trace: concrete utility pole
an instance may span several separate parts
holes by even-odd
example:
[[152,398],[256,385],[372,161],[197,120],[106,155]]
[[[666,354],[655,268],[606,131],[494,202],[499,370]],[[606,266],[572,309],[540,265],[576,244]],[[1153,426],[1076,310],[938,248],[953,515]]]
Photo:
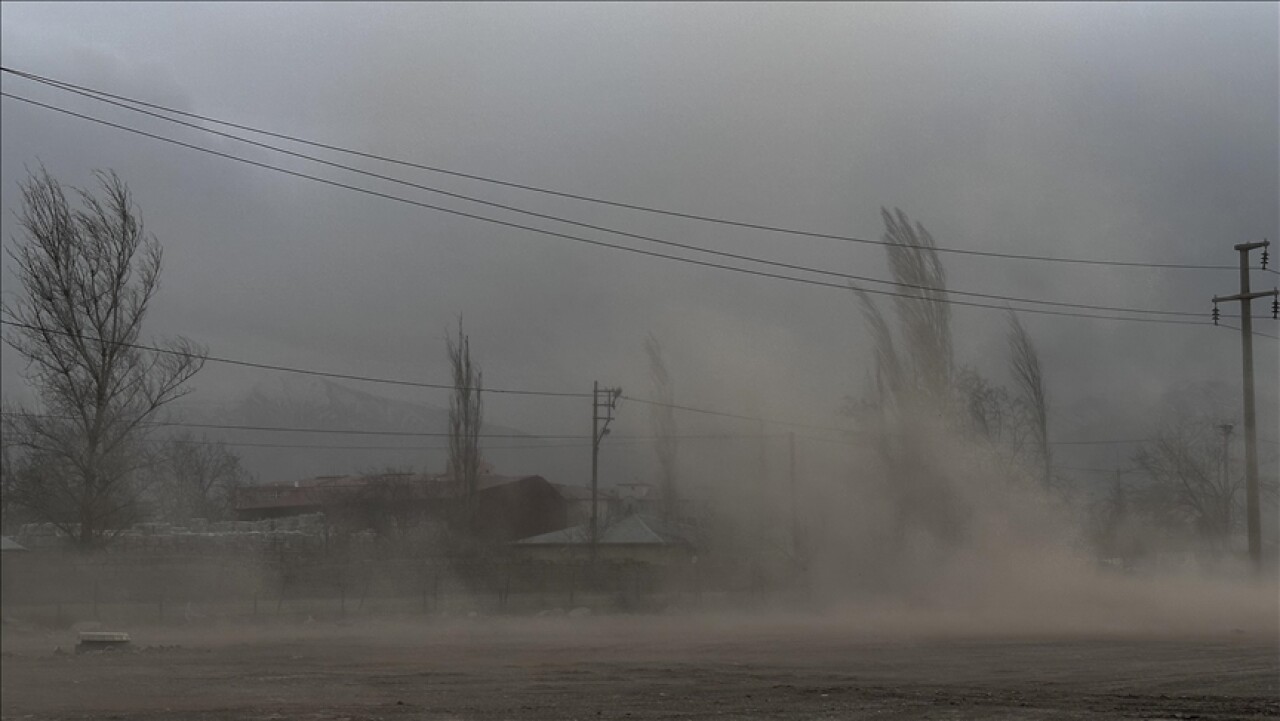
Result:
[[[1254,386],[1251,301],[1256,298],[1265,297],[1280,298],[1276,290],[1255,292],[1250,292],[1250,280],[1249,251],[1260,248],[1264,249],[1262,268],[1266,267],[1269,241],[1265,241],[1234,245],[1240,256],[1240,293],[1229,296],[1214,296],[1213,320],[1216,326],[1218,319],[1217,302],[1240,301],[1241,330],[1243,357],[1243,378],[1246,472],[1246,511],[1249,554],[1256,570],[1261,571],[1261,543],[1259,487],[1257,454],[1255,396]],[[1272,314],[1276,317],[1280,300],[1273,301]]]
[[589,531],[590,551],[590,562],[594,566],[596,560],[599,528],[598,513],[598,460],[600,443],[609,432],[609,425],[613,419],[613,413],[622,391],[618,388],[600,388],[599,383],[593,382],[593,412],[591,487],[591,510]]

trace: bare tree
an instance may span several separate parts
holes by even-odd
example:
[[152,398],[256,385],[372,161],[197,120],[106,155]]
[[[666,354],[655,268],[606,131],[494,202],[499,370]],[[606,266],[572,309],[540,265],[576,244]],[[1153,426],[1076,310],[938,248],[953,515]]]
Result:
[[14,493],[17,477],[16,472],[19,465],[15,459],[15,455],[11,446],[6,442],[0,445],[0,532],[7,535],[15,533],[20,525],[35,519],[30,512],[15,501]]
[[483,421],[482,390],[483,378],[481,369],[471,358],[469,337],[464,333],[462,319],[459,315],[456,337],[446,336],[447,354],[451,365],[453,381],[453,391],[450,399],[449,422],[448,475],[461,486],[468,515],[474,509],[475,495],[478,490],[478,479],[480,464],[479,435]]
[[11,501],[11,485],[14,479],[12,455],[10,451],[10,446],[6,443],[0,442],[0,533],[8,533],[11,525],[11,518],[15,508]]
[[1131,490],[1122,477],[1124,470],[1117,469],[1108,493],[1083,506],[1085,526],[1095,550],[1101,558],[1127,566],[1146,554],[1152,531],[1135,512],[1131,499]]
[[1169,422],[1153,441],[1144,445],[1133,460],[1146,476],[1147,484],[1140,492],[1139,502],[1143,511],[1159,525],[1171,528],[1188,527],[1213,544],[1224,543],[1238,523],[1242,477],[1227,470],[1226,449],[1217,436],[1214,425],[1201,419],[1181,418]]
[[155,504],[158,517],[177,523],[186,522],[194,518],[202,518],[214,521],[226,520],[233,516],[235,489],[249,482],[250,477],[238,457],[223,444],[196,437],[189,433],[181,433],[164,441],[159,457],[146,474],[152,479],[147,485],[148,494]]
[[1049,443],[1048,421],[1049,405],[1041,364],[1034,344],[1014,312],[1010,310],[1008,318],[1009,325],[1008,340],[1010,348],[1010,366],[1019,396],[1019,400],[1036,449],[1043,482],[1047,487],[1051,481],[1051,451]]
[[325,496],[323,506],[330,533],[334,539],[348,538],[352,532],[371,530],[379,546],[385,553],[422,552],[425,532],[429,530],[431,509],[441,507],[441,502],[451,498],[424,475],[414,473],[409,468],[387,467],[358,474],[358,481]]
[[165,406],[189,391],[188,381],[203,365],[204,351],[183,338],[152,342],[153,351],[139,346],[143,320],[159,285],[162,255],[160,243],[146,232],[126,184],[112,172],[98,172],[99,195],[72,189],[80,207],[74,207],[62,185],[42,169],[21,185],[22,207],[16,216],[25,236],[10,253],[23,292],[15,303],[3,305],[3,317],[8,327],[3,339],[27,360],[26,376],[38,392],[40,411],[22,408],[6,418],[6,439],[24,451],[21,467],[15,469],[14,500],[67,533],[83,548],[94,547],[108,538],[111,530],[138,519],[142,507],[136,473],[149,462],[141,444],[150,420]]
[[656,452],[659,464],[660,484],[664,514],[667,520],[674,520],[678,511],[677,467],[678,447],[677,429],[674,411],[674,390],[671,377],[667,368],[661,343],[651,332],[644,341],[644,348],[648,361],[650,377],[658,404],[650,405],[650,424],[656,439]]

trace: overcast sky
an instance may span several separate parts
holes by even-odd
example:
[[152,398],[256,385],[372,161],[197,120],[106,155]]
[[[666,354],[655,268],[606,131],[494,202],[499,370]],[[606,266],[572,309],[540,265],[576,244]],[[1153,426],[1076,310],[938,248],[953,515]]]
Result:
[[[1280,15],[1276,4],[974,5],[272,4],[3,4],[0,37],[4,66],[297,136],[470,173],[645,206],[864,238],[881,236],[880,206],[901,207],[949,248],[1161,263],[1236,264],[1233,244],[1280,236]],[[40,162],[66,184],[89,184],[93,168],[113,168],[129,183],[148,225],[166,248],[164,287],[153,308],[148,334],[186,334],[222,356],[333,371],[437,381],[446,379],[443,333],[461,312],[490,386],[589,391],[593,380],[649,396],[641,340],[650,331],[664,341],[681,403],[832,424],[842,396],[862,392],[870,357],[868,336],[851,293],[653,259],[450,216],[200,154],[4,99],[0,192],[5,243],[12,242],[18,183]],[[1226,329],[1026,315],[1023,321],[1043,354],[1059,438],[1132,434],[1135,422],[1158,422],[1166,395],[1190,384],[1215,383],[1227,404],[1239,401],[1240,336]],[[946,255],[951,288],[1040,299],[1208,313],[1211,295],[1237,292],[1237,272],[1099,267]],[[363,161],[362,167],[462,193],[660,238],[854,274],[887,277],[882,248],[737,229],[585,204]],[[5,75],[4,91],[283,167],[467,211],[638,247],[641,241],[556,225],[322,167],[138,116]],[[491,397],[489,419],[536,433],[584,433],[590,418],[583,400]],[[959,358],[1004,381],[1004,318],[999,310],[955,309]],[[197,401],[232,398],[272,376],[209,364],[197,381]],[[1264,436],[1276,439],[1277,341],[1260,338],[1256,352]],[[21,363],[5,347],[2,379],[5,398],[22,398]],[[648,410],[633,404],[620,409],[619,430],[644,432]],[[444,396],[368,386],[365,390],[444,404]],[[1256,303],[1262,331],[1278,333],[1265,302]],[[1277,276],[1255,272],[1254,283],[1271,287]],[[3,290],[16,290],[7,259]]]

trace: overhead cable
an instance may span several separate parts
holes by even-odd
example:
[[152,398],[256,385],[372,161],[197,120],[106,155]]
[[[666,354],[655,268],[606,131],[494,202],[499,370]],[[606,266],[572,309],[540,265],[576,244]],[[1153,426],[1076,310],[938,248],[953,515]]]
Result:
[[[300,144],[410,168],[562,198],[678,218],[753,230],[870,245],[895,246],[899,244],[886,241],[733,220],[728,218],[676,211],[563,191],[489,177],[362,151],[225,120],[144,101],[7,67],[0,67],[0,71],[47,85],[110,98],[223,126],[251,132]],[[1235,266],[1186,263],[1159,263],[1102,259],[1057,257],[945,247],[908,245],[904,247],[929,248],[944,253],[1016,260],[1141,268],[1212,270],[1236,270]]]
[[[336,162],[188,122],[130,105],[143,103],[132,99],[122,102],[108,99],[92,92],[69,88],[56,83],[48,82],[52,86],[100,102],[158,119],[288,156],[432,193],[528,216],[689,251],[751,263],[854,281],[953,295],[1047,306],[1180,317],[1205,318],[1205,312],[1198,312],[1122,307],[1094,304],[1047,300],[929,286],[836,271],[793,263],[772,260],[745,254],[715,250],[595,224],[582,222],[561,216],[552,215],[426,185]],[[886,244],[898,247],[917,247],[910,244]]]
[[359,193],[492,224],[570,240],[575,242],[694,265],[750,275],[835,289],[846,292],[852,289],[875,295],[903,298],[917,301],[946,303],[950,305],[1046,315],[1144,323],[1209,326],[1209,323],[1169,318],[1154,318],[1096,314],[1038,308],[1012,307],[1007,304],[994,304],[943,298],[922,298],[918,295],[882,290],[852,288],[848,285],[745,268],[610,243],[448,208],[284,168],[170,138],[1,91],[0,96],[160,141],[268,170]]
[[[44,333],[48,333],[125,347],[185,357],[197,357],[209,362],[313,376],[400,386],[453,390],[455,385],[330,372],[208,355],[137,343],[106,340],[98,337],[75,334],[65,331],[32,325],[0,317],[0,325],[6,325]],[[590,392],[547,391],[509,388],[481,388],[486,393],[554,397],[590,397]]]

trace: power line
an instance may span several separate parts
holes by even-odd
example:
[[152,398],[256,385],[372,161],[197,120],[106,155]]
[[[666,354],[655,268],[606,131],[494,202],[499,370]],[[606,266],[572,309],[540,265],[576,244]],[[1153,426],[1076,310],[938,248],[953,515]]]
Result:
[[[167,438],[150,440],[155,443],[170,442],[182,444],[287,449],[398,451],[446,450],[449,446],[435,445],[356,445],[304,444]],[[258,426],[154,421],[144,425],[164,427],[192,427],[210,429],[280,432],[429,437],[446,437],[448,434],[342,429],[320,429],[285,426]],[[567,448],[588,448],[592,445],[585,436],[523,434],[481,435],[481,437],[517,440],[578,440],[583,442],[510,445],[484,445],[483,450],[533,450]],[[684,434],[669,437],[681,440],[740,440],[777,439],[787,437],[782,434]],[[1119,440],[1053,441],[1054,445],[1086,445],[1153,443],[1156,439],[1124,439]],[[611,442],[641,443],[662,440],[657,436],[644,436],[610,435]],[[799,439],[855,446],[849,439],[831,438],[807,435],[796,435]],[[1088,468],[1064,466],[1053,466],[1054,470],[1113,472],[1117,469]],[[803,425],[744,416],[732,416],[783,425],[803,426]],[[0,415],[21,416],[20,412],[4,411]],[[46,418],[56,417],[45,414],[24,414]],[[1275,446],[1275,441],[1260,440]]]
[[[315,449],[388,451],[392,450],[419,451],[448,450],[448,445],[430,445],[372,446],[363,445],[351,446],[335,446],[324,444],[287,444],[229,441],[204,441],[184,439],[165,439],[172,442],[186,444],[217,445],[286,449]],[[481,447],[481,451],[504,450],[584,449],[592,447],[588,441],[580,443],[551,443],[516,445],[496,445],[486,444]],[[652,442],[656,439],[630,437],[611,438],[611,442],[638,443]],[[756,438],[745,436],[741,437],[725,436],[716,439],[753,440]],[[683,440],[689,440],[689,436],[675,436]],[[779,436],[768,436],[774,438]]]
[[801,434],[797,434],[795,437],[799,439],[850,446],[853,447],[859,445],[846,438],[826,438]]
[[[400,386],[453,390],[453,385],[328,372],[200,354],[143,344],[108,340],[97,337],[77,334],[0,318],[0,324],[46,333],[143,350],[180,356],[202,358],[206,361],[238,366],[313,376]],[[560,392],[505,388],[483,388],[481,392],[502,394],[557,397],[589,397],[590,393],[578,392]]]
[[[0,91],[0,97],[5,97],[63,114],[171,144],[253,166],[376,197],[492,224],[635,254],[750,275],[836,289],[846,292],[851,289],[848,285],[786,275],[683,257],[591,239],[435,205],[268,164],[152,133],[8,93]],[[1047,315],[1120,321],[1180,325],[1209,325],[1193,321],[1164,318],[1150,318],[1104,315],[1037,308],[1013,308],[1009,306],[958,300],[947,298],[923,299],[915,295],[884,290],[860,289],[868,294],[945,303],[950,305]]]
[[[446,432],[385,431],[361,429],[333,429],[310,427],[272,426],[262,426],[242,424],[228,424],[164,421],[152,421],[149,425],[168,427],[184,427],[223,430],[266,432],[312,433],[319,434],[441,438],[447,438],[451,435]],[[560,435],[513,433],[480,433],[478,438],[515,439],[536,439],[559,440],[582,439],[582,435]]]
[[[203,356],[193,353],[143,344],[109,341],[97,337],[80,335],[0,318],[0,324],[70,337],[186,357],[201,357],[209,361],[261,369],[351,380],[453,390],[453,385],[427,383],[333,373],[213,356]],[[621,395],[621,399],[647,405],[670,407],[677,410],[713,416],[786,426],[843,433],[852,432],[847,429],[779,420],[670,403],[628,395]],[[559,392],[506,389],[484,389],[485,392],[500,392],[559,397],[585,397],[591,395],[586,393]]]
[[1135,444],[1155,442],[1158,439],[1143,438],[1145,439],[1110,439],[1088,440],[1064,441],[1050,441],[1050,445],[1116,445]]
[[[879,246],[896,246],[900,244],[844,235],[823,233],[670,210],[561,191],[423,164],[311,140],[139,100],[14,69],[0,66],[1,71],[47,85],[115,99],[179,115],[309,146],[406,167],[562,198],[684,219],[761,231]],[[1170,269],[1235,270],[1232,266],[1180,263],[1158,263],[1044,256],[930,246],[936,252],[1006,259],[1108,266]],[[904,247],[921,248],[925,246],[908,245]]]
[[[154,442],[169,442],[187,445],[198,445],[244,447],[279,449],[305,449],[355,451],[441,451],[448,450],[448,446],[440,445],[375,445],[336,446],[325,444],[296,444],[229,441],[217,441],[186,439],[158,439]],[[532,445],[482,445],[482,451],[507,450],[581,449],[592,447],[588,441],[583,443],[548,443]],[[620,441],[641,441],[646,439],[619,438]]]
[[[1090,440],[1068,441],[1051,441],[1051,445],[1119,445],[1149,443],[1155,443],[1161,440],[1157,438],[1141,438],[1139,439],[1110,439]],[[1270,441],[1266,439],[1260,439],[1261,442],[1274,444],[1278,443],[1275,441]]]
[[[385,445],[375,446],[339,446],[324,444],[295,444],[223,441],[215,441],[169,438],[171,439],[156,439],[156,443],[169,442],[184,445],[197,445],[287,449],[337,450],[344,451],[417,451],[448,450],[448,446],[389,446]],[[579,443],[550,443],[535,445],[485,445],[482,450],[534,450],[568,448],[582,448],[590,445]]]
[[[1050,445],[1125,445],[1155,442],[1156,439],[1099,439],[1097,440],[1081,440],[1049,441]],[[832,443],[854,445],[849,439],[831,438],[825,438],[813,436],[801,435],[796,437],[811,440]],[[839,430],[831,428],[823,428],[823,430]],[[1055,467],[1055,469],[1065,469],[1066,467]],[[847,434],[853,431],[843,431]],[[1084,470],[1082,469],[1068,469],[1072,470]]]
[[[223,430],[266,432],[310,433],[322,434],[442,438],[451,437],[448,432],[387,431],[360,429],[332,429],[309,427],[281,426],[261,426],[238,424],[225,424],[167,421],[154,421],[148,425],[168,427],[184,427]],[[589,440],[589,436],[568,434],[494,433],[482,433],[477,436],[482,439],[569,440]],[[692,434],[671,436],[683,440],[721,440],[758,438],[758,436],[710,435],[700,435]],[[642,442],[657,440],[657,437],[620,435],[615,438],[619,440]]]
[[[854,429],[834,427],[788,421],[759,416],[726,412],[707,408],[665,402],[622,394],[621,399],[652,406],[667,407],[677,410],[718,417],[730,418],[774,425],[824,431],[842,434],[846,436],[865,433]],[[1156,439],[1142,438],[1138,439],[1109,439],[1050,441],[1050,445],[1115,445],[1134,444],[1155,442]],[[825,438],[814,436],[800,435],[796,437],[817,441],[837,443],[849,443],[847,438]]]
[[[320,434],[440,438],[446,438],[451,435],[446,432],[426,432],[360,429],[336,429],[294,426],[275,426],[189,422],[185,421],[145,421],[142,425],[157,427],[173,427],[262,432],[314,433]],[[589,441],[591,437],[583,435],[568,435],[517,433],[504,434],[482,433],[479,438],[530,440],[566,440]],[[684,440],[753,440],[762,437],[757,434],[683,434],[669,437]],[[13,411],[2,411],[0,415],[14,417],[30,417],[67,420],[76,420],[72,417],[48,414]],[[658,440],[663,437],[656,436],[610,435],[611,440],[646,442]],[[776,433],[766,437],[774,438],[781,437]],[[546,447],[545,444],[531,447]],[[581,445],[589,446],[589,442]]]
[[1131,468],[1112,468],[1090,467],[1056,466],[1051,466],[1052,470],[1065,471],[1099,473],[1112,474],[1116,473],[1127,474],[1132,473],[1141,469]]
[[[291,449],[306,450],[396,452],[448,451],[447,445],[345,445],[290,443],[276,443],[168,438],[161,439],[143,439],[149,443],[156,444],[171,443],[182,445],[217,446],[240,448],[255,448],[287,450]],[[589,441],[580,443],[551,443],[512,445],[499,445],[485,444],[480,449],[486,452],[491,451],[580,449],[591,448]],[[650,439],[644,439],[621,437],[610,442],[639,443]],[[744,437],[740,440],[754,440],[756,437]],[[10,447],[16,444],[5,442],[3,446]]]
[[[407,386],[452,390],[454,386],[450,385],[333,373],[272,364],[268,364],[216,356],[203,356],[193,353],[144,344],[109,341],[96,337],[71,333],[0,318],[0,324],[31,330],[137,349],[188,357],[201,357],[209,361],[254,368],[324,377]],[[844,429],[769,419],[760,417],[737,414],[690,406],[665,403],[623,394],[622,399],[642,404],[668,406],[680,410],[708,415],[826,431],[848,432]],[[540,391],[517,389],[482,389],[487,392],[560,397],[589,397],[590,393]]]
[[[845,286],[807,279],[785,276],[673,256],[595,241],[537,228],[529,227],[431,205],[276,167],[168,138],[6,93],[0,93],[4,96],[51,110],[184,147],[327,184],[435,210],[540,233],[631,252],[716,268],[848,290]],[[332,373],[210,356],[206,356],[205,360],[256,368],[351,380],[430,388],[453,389],[453,385],[428,383]],[[656,405],[667,405],[676,409],[710,415],[828,431],[845,432],[844,429],[775,420],[673,404],[665,404],[655,401],[627,396],[627,400]],[[1031,309],[1017,309],[1025,312],[1139,322],[1157,322],[1169,324],[1201,325],[1197,323],[1157,319],[1148,319],[1059,312]],[[587,393],[534,391],[529,390],[496,388],[487,390],[493,393],[570,397],[586,397]],[[944,302],[957,305],[1007,310],[999,306],[935,298],[935,302]],[[126,346],[166,353],[181,355],[193,355],[188,353],[138,344],[118,343]],[[0,322],[39,331],[56,333],[76,337],[69,333],[1,320]],[[1129,312],[1194,315],[1172,311],[1159,311],[1118,308],[1114,310]],[[983,296],[1023,302],[1074,305],[1002,296]],[[867,293],[919,299],[915,296],[883,291],[868,290]],[[770,262],[748,256],[731,256],[755,262]],[[675,244],[680,247],[703,252],[712,252],[690,246]],[[917,286],[907,286],[930,290],[944,290]],[[891,282],[878,279],[865,279],[874,282]],[[1258,335],[1270,338],[1277,337],[1258,332]],[[235,136],[227,136],[251,143],[258,144]],[[336,165],[357,172],[363,172],[346,166]],[[92,339],[101,342],[115,342],[101,339]],[[814,272],[826,272],[815,269],[805,269]],[[1100,306],[1080,306],[1084,307],[1105,308]],[[861,279],[857,276],[842,276]],[[555,219],[553,216],[539,216]],[[804,269],[803,265],[794,267]],[[280,150],[287,153],[292,151]],[[962,293],[957,291],[945,292]]]
[[843,433],[849,433],[854,432],[848,429],[778,420],[756,416],[719,411],[710,409],[653,400],[623,394],[619,396],[624,400],[654,406],[671,408],[677,410],[712,416],[736,419],[776,425]]
[[[451,385],[335,373],[214,356],[202,356],[209,361],[247,367],[315,376],[405,386],[453,390]],[[688,405],[670,403],[624,394],[621,399],[646,405],[668,407],[677,410],[711,416],[735,419],[782,426],[847,434],[854,432],[850,429],[774,419],[766,417],[735,413]],[[202,357],[197,354],[144,344],[109,341],[95,337],[75,334],[0,318],[0,324],[138,349],[187,357]],[[484,389],[485,392],[557,397],[588,397],[588,393],[542,391],[519,389]],[[1089,445],[1151,442],[1151,438],[1138,440],[1056,441],[1050,443],[1060,445]],[[295,428],[258,428],[242,427],[235,430],[290,430],[303,433],[309,429]],[[759,433],[741,436],[745,438],[760,438]],[[512,437],[539,438],[544,436],[521,435]],[[807,436],[803,437],[815,440],[833,440]],[[557,438],[579,438],[579,436],[563,436]],[[343,434],[346,431],[321,431]],[[371,433],[366,431],[352,431],[352,433]],[[3,415],[14,415],[6,411]]]
[[[158,420],[144,422],[139,424],[152,427],[172,427],[261,432],[275,432],[405,437],[447,438],[451,435],[446,432],[428,432],[358,429],[338,429],[309,427],[208,423]],[[581,435],[564,435],[517,433],[481,433],[480,438],[545,440],[580,440],[586,437]],[[31,417],[68,420],[75,420],[71,417],[46,414],[5,411],[0,414],[12,417]]]
[[[128,102],[116,102],[89,91],[69,88],[52,81],[35,80],[83,97],[175,124],[293,157],[412,188],[528,216],[657,244],[730,259],[855,281],[963,296],[1066,308],[1198,318],[1206,317],[1206,313],[1135,308],[1046,300],[934,287],[835,271],[792,263],[771,260],[750,255],[710,249],[610,227],[582,222],[560,216],[543,213],[421,184],[343,164],[195,124],[136,107],[127,103],[145,104],[137,100],[124,98]],[[905,247],[918,247],[906,243]],[[166,108],[167,112],[179,112]]]
[[[1251,333],[1253,335],[1275,340],[1280,340],[1280,336],[1253,329],[1252,328]],[[1219,324],[1220,327],[1231,330],[1242,331],[1241,328],[1224,324]],[[1255,320],[1265,320],[1265,318],[1259,318]],[[1233,317],[1240,317],[1238,316],[1230,316]]]

